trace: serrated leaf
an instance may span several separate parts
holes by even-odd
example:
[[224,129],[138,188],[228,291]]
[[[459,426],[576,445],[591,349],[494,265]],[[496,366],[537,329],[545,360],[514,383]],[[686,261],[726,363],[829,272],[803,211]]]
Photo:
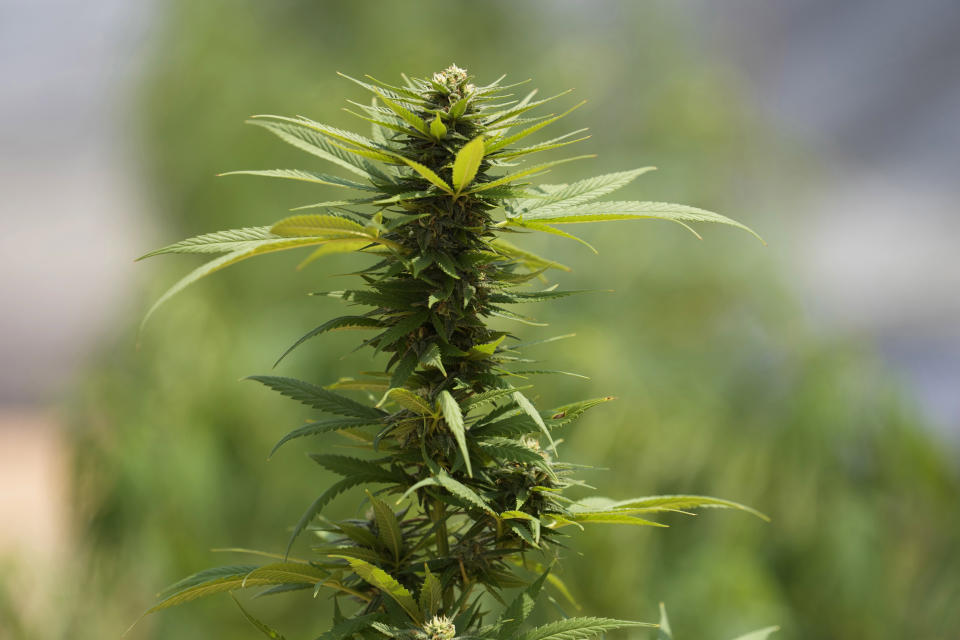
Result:
[[341,558],[347,561],[354,572],[364,580],[381,591],[385,595],[391,598],[404,609],[413,621],[418,625],[422,625],[422,619],[416,604],[410,592],[384,570],[360,559],[343,556],[331,556]]
[[622,524],[636,526],[649,526],[663,528],[667,528],[668,525],[636,517],[625,513],[614,511],[600,511],[594,512],[576,512],[566,517],[575,522],[583,523],[606,524]]
[[505,519],[515,519],[524,520],[528,522],[531,529],[533,546],[537,547],[539,546],[541,531],[541,524],[540,519],[524,512],[515,510],[511,510],[500,513],[500,518]]
[[595,254],[599,253],[594,246],[582,239],[574,235],[559,229],[555,228],[543,223],[518,220],[508,219],[508,223],[511,225],[560,236],[573,240],[585,246]]
[[636,498],[628,500],[612,501],[603,508],[610,509],[628,509],[635,512],[640,512],[644,510],[654,511],[667,510],[683,510],[697,508],[729,508],[747,512],[765,521],[771,521],[768,516],[746,505],[728,500],[706,496],[690,495],[665,495]]
[[425,573],[424,581],[420,591],[419,602],[420,608],[425,618],[431,617],[437,614],[441,609],[443,605],[442,601],[443,591],[441,581],[430,571],[428,566],[425,565],[424,569]]
[[251,376],[246,379],[259,382],[283,395],[319,410],[352,417],[377,419],[382,418],[385,414],[376,408],[367,406],[350,399],[307,382],[287,377],[269,376]]
[[486,151],[488,154],[507,146],[536,132],[544,127],[557,121],[583,105],[586,101],[583,101],[557,116],[552,117],[510,136],[492,139],[486,146]]
[[514,391],[512,397],[523,412],[533,419],[537,426],[546,436],[550,444],[550,449],[556,452],[556,447],[551,434],[539,412],[531,402],[519,391]]
[[440,472],[427,480],[433,480],[438,485],[444,488],[452,494],[486,511],[492,515],[496,515],[486,501],[470,488],[448,475],[445,471],[441,470]]
[[284,636],[258,619],[253,616],[244,608],[236,597],[231,594],[231,596],[245,618],[256,628],[261,631],[264,635],[273,640],[285,640]]
[[[243,588],[244,577],[257,566],[239,566],[237,567],[222,567],[223,573],[218,576],[213,575],[198,582],[194,582],[176,591],[148,610],[144,615],[175,606],[206,596],[233,590]],[[208,572],[202,572],[191,577],[200,576]],[[186,583],[190,578],[180,582]],[[228,574],[226,570],[232,570]]]
[[311,171],[295,169],[271,169],[269,170],[240,170],[221,173],[220,176],[243,175],[249,175],[287,179],[367,191],[379,191],[375,186],[335,176]]
[[557,262],[542,257],[536,254],[520,248],[501,238],[497,238],[489,243],[496,251],[508,257],[516,259],[527,267],[532,269],[551,268],[569,272],[570,268]]
[[750,228],[734,220],[720,214],[689,206],[670,203],[624,201],[626,202],[605,202],[585,204],[567,208],[552,208],[547,210],[535,211],[522,216],[522,220],[546,222],[554,224],[565,224],[612,220],[657,219],[683,223],[692,222],[717,223],[739,228],[746,231],[763,242],[762,238]]
[[429,135],[430,129],[423,119],[409,110],[401,104],[385,96],[381,91],[374,89],[374,91],[378,96],[394,113],[413,127],[418,132],[424,135]]
[[596,157],[594,154],[584,155],[561,159],[536,165],[520,171],[500,177],[490,182],[480,184],[471,189],[469,193],[479,193],[492,188],[518,180],[525,177],[535,175],[543,172],[552,167],[569,162]]
[[470,357],[473,359],[482,359],[491,357],[499,346],[504,340],[506,338],[506,334],[504,334],[492,341],[472,346],[469,351]]
[[323,434],[346,429],[350,429],[371,426],[380,426],[380,422],[362,418],[339,418],[309,423],[291,431],[281,438],[274,446],[268,457],[272,457],[282,445],[291,440],[298,438]]
[[340,216],[321,214],[299,214],[282,219],[273,225],[270,231],[275,235],[287,237],[309,237],[325,235],[330,235],[334,237],[351,236],[373,237],[371,233],[362,225],[350,219]]
[[166,598],[172,595],[203,584],[211,583],[217,580],[228,578],[239,577],[241,578],[259,566],[257,565],[230,565],[225,566],[210,568],[193,574],[182,579],[162,590],[157,596],[161,598]]
[[341,621],[336,621],[333,627],[328,631],[320,635],[316,640],[344,640],[367,628],[381,617],[381,614],[367,614]]
[[403,538],[399,523],[393,511],[386,503],[367,491],[367,495],[373,509],[378,531],[378,536],[383,545],[392,552],[395,561],[399,561],[403,547]]
[[283,238],[275,239],[271,238],[257,242],[207,262],[188,274],[169,289],[155,302],[145,315],[141,323],[141,330],[156,310],[172,297],[193,283],[217,271],[252,257],[268,253],[319,244],[328,241],[323,238]]
[[290,551],[296,539],[299,535],[331,500],[341,493],[353,487],[370,481],[370,478],[363,476],[354,476],[345,478],[332,485],[311,504],[295,526],[287,545],[285,552],[285,556],[289,556]]
[[420,163],[398,155],[396,157],[423,177],[436,187],[448,194],[453,195],[453,191],[450,186],[431,169]]
[[441,352],[437,344],[433,343],[428,346],[420,356],[419,363],[423,366],[438,369],[444,376],[448,376],[443,364]]
[[307,340],[327,332],[338,330],[365,329],[371,329],[378,328],[382,326],[379,320],[373,318],[362,316],[344,316],[332,319],[322,324],[305,334],[300,338],[280,356],[273,366],[275,367],[288,355]]
[[542,587],[549,574],[548,568],[532,583],[517,596],[506,608],[498,620],[497,625],[500,631],[498,636],[502,638],[513,638],[522,623],[530,617]]
[[194,253],[198,254],[211,253],[229,253],[244,249],[251,248],[263,240],[277,239],[270,231],[270,226],[261,226],[228,230],[200,235],[184,240],[150,252],[138,258],[138,261],[150,257],[163,254],[178,253]]
[[630,627],[656,627],[656,624],[620,620],[607,618],[587,617],[580,617],[561,620],[536,627],[518,636],[518,640],[585,640],[612,630]]
[[433,410],[424,398],[418,394],[403,387],[389,389],[386,394],[385,399],[388,398],[404,408],[422,416],[430,416],[434,415]]
[[443,389],[438,396],[437,401],[438,406],[443,415],[448,428],[454,437],[463,456],[467,470],[468,476],[472,477],[472,469],[467,446],[465,433],[466,429],[460,407],[456,400],[449,391]]
[[430,133],[436,140],[442,140],[446,137],[447,129],[440,117],[439,112],[431,122],[429,127]]
[[385,181],[390,181],[385,174],[365,160],[347,152],[340,147],[332,144],[319,132],[293,120],[281,117],[281,120],[273,120],[271,116],[259,116],[246,122],[266,129],[287,143],[320,158],[334,163],[356,174],[366,178],[376,177]]
[[535,198],[521,201],[521,206],[517,207],[517,213],[522,214],[532,210],[562,207],[568,208],[574,205],[580,205],[599,198],[625,186],[641,175],[648,172],[655,170],[655,167],[644,167],[635,170],[611,173],[593,177],[562,186],[541,198]]
[[272,584],[297,584],[302,583],[315,584],[325,580],[330,576],[329,572],[309,564],[289,562],[280,562],[262,566],[250,572],[244,579],[244,586],[251,581]]
[[482,136],[478,136],[463,146],[458,152],[454,161],[452,177],[455,193],[459,195],[473,180],[483,160],[485,149],[484,141]]
[[383,239],[372,240],[360,239],[333,239],[321,245],[306,258],[297,265],[297,270],[302,269],[313,262],[324,256],[339,253],[349,253],[361,250],[369,246],[373,243],[385,244]]

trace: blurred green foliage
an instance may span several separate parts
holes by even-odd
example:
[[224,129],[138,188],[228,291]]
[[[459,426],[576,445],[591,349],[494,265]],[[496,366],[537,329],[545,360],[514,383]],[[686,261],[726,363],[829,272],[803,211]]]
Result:
[[[158,244],[208,230],[264,223],[294,206],[332,195],[321,187],[212,176],[224,170],[289,166],[296,154],[241,121],[253,112],[300,113],[333,124],[354,124],[338,109],[357,92],[334,71],[393,80],[403,69],[423,75],[455,61],[482,79],[532,77],[546,94],[572,86],[591,103],[570,117],[569,127],[592,126],[593,138],[582,147],[601,153],[596,172],[655,163],[663,168],[623,197],[691,202],[741,218],[772,241],[766,250],[730,231],[708,228],[702,244],[674,225],[652,224],[620,235],[616,224],[584,231],[601,256],[570,242],[533,238],[524,246],[563,258],[575,271],[559,278],[565,288],[590,287],[592,270],[615,273],[618,294],[576,298],[541,313],[552,329],[521,331],[528,337],[579,332],[550,364],[592,376],[588,382],[562,378],[537,387],[544,407],[569,396],[618,395],[621,400],[584,418],[571,429],[560,453],[568,460],[610,468],[593,476],[614,497],[661,493],[707,493],[751,504],[774,517],[771,526],[733,513],[705,513],[693,521],[676,517],[671,532],[600,529],[574,536],[583,556],[571,555],[561,569],[585,613],[656,621],[658,600],[667,601],[676,637],[721,638],[776,623],[786,638],[946,638],[960,626],[960,559],[955,549],[960,522],[956,465],[863,344],[813,333],[781,277],[776,255],[793,223],[777,218],[776,202],[801,194],[805,163],[753,116],[736,73],[711,56],[676,10],[638,3],[275,2],[177,0],[164,5],[138,105],[142,168],[157,217]],[[297,273],[293,256],[267,259],[216,275],[159,312],[134,350],[139,313],[184,271],[184,264],[138,266],[146,275],[142,292],[79,382],[68,412],[73,438],[78,573],[67,580],[48,637],[114,638],[151,603],[155,591],[187,573],[237,556],[213,557],[209,547],[282,548],[285,538],[278,528],[294,522],[318,491],[302,478],[324,480],[294,446],[265,462],[272,443],[307,414],[239,377],[265,372],[287,344],[334,311],[336,302],[303,296],[363,262],[340,257]],[[151,617],[131,632],[130,638],[257,637],[225,597]],[[352,341],[329,335],[291,356],[279,371],[325,384],[361,368],[363,354],[342,359]],[[288,637],[314,637],[327,628],[328,604],[305,597],[250,603],[257,616],[278,623]],[[574,178],[574,170],[554,172],[553,182]],[[613,546],[621,556],[615,564],[603,560]]]

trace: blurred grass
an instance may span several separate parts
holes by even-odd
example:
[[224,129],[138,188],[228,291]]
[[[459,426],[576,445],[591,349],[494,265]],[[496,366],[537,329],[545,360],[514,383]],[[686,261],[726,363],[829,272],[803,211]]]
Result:
[[[400,72],[423,75],[456,61],[484,81],[507,71],[514,80],[530,76],[546,95],[572,86],[590,103],[569,118],[569,128],[594,127],[583,151],[602,153],[591,168],[597,172],[655,164],[662,168],[623,196],[687,202],[728,213],[753,225],[772,242],[767,250],[743,234],[705,227],[701,243],[678,227],[659,223],[620,223],[580,229],[602,255],[553,238],[523,238],[524,243],[575,267],[556,279],[565,288],[615,288],[532,310],[550,329],[512,328],[525,336],[578,333],[550,356],[551,366],[591,375],[591,381],[544,377],[537,385],[541,407],[611,393],[620,401],[595,411],[564,434],[563,458],[608,468],[587,478],[611,497],[680,492],[706,493],[746,502],[772,515],[770,526],[737,513],[706,512],[693,520],[670,516],[670,531],[597,529],[575,536],[562,573],[587,613],[655,621],[657,601],[667,601],[677,638],[723,638],[767,624],[782,624],[782,638],[941,638],[960,626],[960,565],[954,547],[959,524],[957,467],[865,345],[847,337],[815,335],[807,326],[776,255],[795,222],[781,219],[775,203],[800,196],[811,173],[802,155],[756,118],[737,72],[709,55],[679,13],[654,5],[611,2],[598,11],[576,3],[527,3],[187,2],[168,3],[138,104],[144,176],[159,215],[160,243],[215,229],[265,223],[293,206],[333,196],[333,190],[246,178],[212,178],[221,170],[318,165],[241,121],[252,113],[302,114],[336,125],[361,128],[339,109],[358,93],[334,71],[394,80]],[[265,462],[271,444],[309,414],[239,378],[264,371],[291,341],[336,311],[336,301],[303,297],[361,263],[354,257],[332,259],[307,272],[294,271],[295,258],[269,258],[222,273],[179,297],[155,316],[134,352],[136,314],[189,267],[190,258],[162,259],[136,267],[148,276],[133,316],[116,319],[116,334],[79,382],[67,414],[72,424],[78,550],[75,570],[58,603],[58,620],[46,622],[46,637],[115,637],[145,609],[158,589],[192,571],[238,558],[209,553],[211,546],[282,548],[288,527],[328,481],[302,454],[329,441],[296,444]],[[225,597],[146,618],[130,638],[255,637]],[[329,335],[298,351],[278,370],[323,384],[370,367],[365,353],[348,356],[355,338]],[[325,632],[329,603],[295,595],[253,604],[258,616],[278,622],[289,638]],[[549,181],[572,179],[580,169],[563,167]]]

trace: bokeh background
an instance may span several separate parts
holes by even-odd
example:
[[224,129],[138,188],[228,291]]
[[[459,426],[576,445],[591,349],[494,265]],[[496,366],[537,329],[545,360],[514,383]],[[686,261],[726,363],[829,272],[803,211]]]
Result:
[[[530,238],[527,246],[571,265],[560,286],[616,290],[536,309],[555,333],[578,333],[549,356],[556,367],[581,371],[591,380],[541,380],[537,399],[545,408],[579,397],[613,394],[619,401],[591,413],[566,434],[566,458],[601,467],[587,478],[613,498],[667,492],[707,493],[750,503],[774,517],[770,525],[736,513],[708,512],[663,530],[596,529],[575,536],[561,572],[586,613],[654,621],[659,600],[667,603],[677,638],[721,639],[776,623],[783,638],[955,638],[960,622],[960,255],[957,250],[960,151],[960,5],[949,0],[672,1],[553,0],[460,2],[186,0],[142,1],[3,0],[0,4],[0,216],[0,639],[118,638],[161,587],[199,568],[238,560],[211,547],[282,548],[287,529],[328,480],[301,454],[322,444],[304,443],[265,461],[271,443],[308,415],[292,404],[237,380],[266,370],[290,341],[335,311],[336,303],[303,296],[355,264],[349,256],[295,272],[297,256],[268,258],[218,274],[169,303],[138,338],[137,325],[148,304],[192,265],[189,257],[132,263],[148,249],[203,231],[266,223],[296,205],[327,198],[323,187],[213,176],[226,169],[311,166],[311,159],[241,122],[252,113],[302,114],[340,126],[361,126],[340,109],[359,90],[334,72],[396,80],[401,72],[423,76],[456,61],[485,82],[505,73],[552,93],[572,86],[589,103],[566,120],[569,127],[591,126],[595,173],[652,164],[661,168],[623,192],[626,198],[680,201],[724,212],[760,230],[768,248],[733,230],[702,227],[703,242],[665,223],[614,223],[581,229],[601,256],[558,238]],[[131,639],[257,637],[225,596],[149,617],[130,633]],[[332,335],[292,356],[279,371],[325,383],[364,367],[364,355],[345,356],[353,342]],[[325,632],[328,602],[295,596],[250,605],[294,639]],[[573,180],[586,167],[561,167],[549,181]]]

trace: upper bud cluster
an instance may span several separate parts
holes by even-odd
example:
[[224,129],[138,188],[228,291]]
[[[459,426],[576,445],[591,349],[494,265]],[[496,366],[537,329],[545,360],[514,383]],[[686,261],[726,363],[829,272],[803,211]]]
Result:
[[433,80],[447,89],[452,95],[456,95],[458,99],[473,92],[476,88],[473,84],[466,82],[469,78],[466,70],[459,67],[455,64],[451,64],[447,69],[433,74]]
[[453,640],[456,636],[456,628],[453,622],[445,616],[435,616],[423,625],[423,631],[417,635],[424,640]]

